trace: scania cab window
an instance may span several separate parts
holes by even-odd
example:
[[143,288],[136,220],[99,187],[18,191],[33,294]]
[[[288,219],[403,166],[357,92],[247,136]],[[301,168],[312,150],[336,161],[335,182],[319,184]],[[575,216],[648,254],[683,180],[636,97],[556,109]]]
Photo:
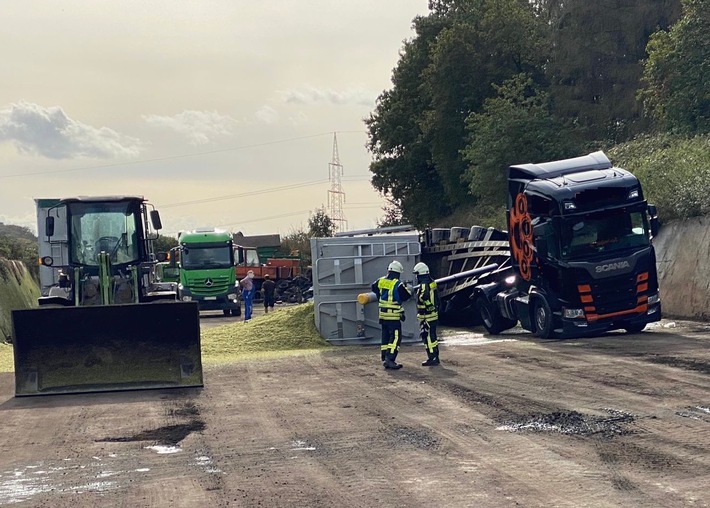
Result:
[[581,217],[572,217],[565,219],[563,223],[561,243],[562,248],[561,253],[564,259],[573,259],[596,253],[602,253],[607,254],[622,251],[627,248],[644,246],[649,244],[648,225],[645,215],[641,212],[631,212],[623,210],[612,213],[592,214]]

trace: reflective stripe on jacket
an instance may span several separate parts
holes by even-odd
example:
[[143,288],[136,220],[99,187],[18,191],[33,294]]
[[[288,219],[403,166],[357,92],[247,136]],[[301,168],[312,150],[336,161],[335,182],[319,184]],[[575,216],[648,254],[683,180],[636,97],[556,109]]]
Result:
[[379,303],[379,319],[396,321],[400,321],[403,309],[398,292],[401,282],[397,279],[390,279],[383,277],[378,280],[377,286],[380,294]]
[[433,321],[438,319],[438,313],[436,305],[437,304],[435,292],[436,292],[437,285],[435,281],[432,281],[428,283],[423,283],[418,286],[417,295],[417,318],[421,321]]

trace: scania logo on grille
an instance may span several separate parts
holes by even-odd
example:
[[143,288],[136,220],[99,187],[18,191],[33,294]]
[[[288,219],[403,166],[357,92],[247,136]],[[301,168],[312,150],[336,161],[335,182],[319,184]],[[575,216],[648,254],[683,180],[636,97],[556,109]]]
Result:
[[630,263],[627,261],[623,261],[621,262],[612,263],[601,265],[597,265],[595,268],[596,273],[600,273],[617,270],[630,267]]
[[209,278],[205,280],[205,286],[207,287],[211,287],[214,283],[212,279]]

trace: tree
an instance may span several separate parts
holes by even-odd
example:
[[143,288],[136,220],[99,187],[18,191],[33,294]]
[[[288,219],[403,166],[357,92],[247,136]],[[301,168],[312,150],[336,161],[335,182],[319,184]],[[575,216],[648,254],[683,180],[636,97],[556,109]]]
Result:
[[498,97],[486,99],[483,113],[474,113],[467,120],[467,126],[470,133],[468,145],[463,152],[465,159],[470,163],[465,176],[470,185],[470,190],[482,206],[490,207],[505,203],[506,189],[506,168],[512,164],[553,160],[575,156],[581,147],[575,140],[574,135],[551,114],[548,94],[537,87],[529,75],[521,74],[495,87]]
[[336,231],[336,224],[327,214],[324,208],[322,207],[318,209],[309,217],[308,224],[309,229],[308,234],[310,238],[321,238],[332,237]]
[[377,227],[380,228],[405,225],[407,222],[403,216],[401,209],[394,200],[390,199],[386,205],[381,208],[384,213],[384,216],[377,220]]
[[546,71],[556,115],[578,126],[588,140],[622,142],[649,128],[643,116],[642,107],[636,96],[643,70],[641,62],[646,56],[646,44],[651,34],[660,27],[668,27],[679,15],[680,0],[627,0],[620,2],[577,0],[559,0],[554,8],[549,1],[546,8],[552,17],[550,37],[553,50]]
[[647,47],[648,59],[644,61],[643,87],[638,94],[647,112],[660,128],[685,135],[703,134],[710,132],[710,54],[710,0],[683,0],[683,13],[681,19],[667,31],[657,31],[651,38]]
[[155,240],[154,247],[155,252],[169,252],[171,248],[178,246],[178,241],[176,238],[169,236],[158,235],[157,239]]
[[467,164],[461,153],[466,145],[466,118],[472,113],[481,112],[485,99],[495,94],[492,84],[498,84],[523,71],[542,79],[542,69],[546,59],[545,24],[535,16],[533,6],[526,0],[442,0],[430,2],[431,14],[426,17],[419,17],[414,20],[415,38],[406,42],[392,79],[393,87],[379,97],[375,110],[366,121],[373,160],[370,166],[373,184],[382,194],[390,196],[398,202],[404,215],[415,225],[423,226],[463,205],[470,204],[473,200],[462,180]]
[[293,230],[282,238],[280,250],[283,253],[288,256],[297,256],[301,259],[302,268],[311,264],[311,253],[310,238],[307,232],[306,232],[302,228]]

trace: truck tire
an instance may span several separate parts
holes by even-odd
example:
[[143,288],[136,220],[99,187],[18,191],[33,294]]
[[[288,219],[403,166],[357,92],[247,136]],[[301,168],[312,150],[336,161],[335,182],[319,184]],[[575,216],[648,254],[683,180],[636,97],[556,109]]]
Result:
[[228,309],[223,309],[223,315],[225,316],[229,316],[230,314],[230,310]]
[[240,306],[236,308],[231,310],[231,314],[234,316],[240,316],[241,314],[241,306]]
[[553,333],[553,317],[552,312],[546,298],[542,295],[537,295],[533,301],[532,310],[533,334],[538,337],[545,339],[551,338]]
[[479,296],[475,302],[475,306],[480,316],[482,322],[485,328],[490,335],[496,335],[503,331],[514,327],[516,323],[515,321],[505,318],[501,315],[498,309],[484,296]]
[[645,328],[646,327],[646,323],[642,323],[644,324],[637,324],[624,326],[624,330],[629,334],[634,334],[642,332]]

